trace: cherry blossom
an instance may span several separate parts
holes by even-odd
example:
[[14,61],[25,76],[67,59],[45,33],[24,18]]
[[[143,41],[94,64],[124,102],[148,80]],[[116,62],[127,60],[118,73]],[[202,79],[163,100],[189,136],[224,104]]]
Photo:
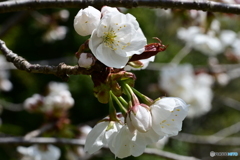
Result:
[[174,136],[178,134],[182,127],[182,123],[183,119],[187,116],[188,108],[188,106],[182,99],[173,97],[166,97],[168,98],[163,98],[155,102],[151,107],[151,111],[153,119],[152,122],[152,127],[155,132],[160,135],[170,136]]
[[108,9],[104,14],[97,28],[93,31],[89,41],[89,47],[96,58],[103,63],[109,67],[119,68],[123,68],[127,63],[130,57],[135,54],[140,54],[144,51],[144,47],[146,44],[146,39],[135,17],[130,14],[123,14],[119,12],[113,11],[114,12],[112,15],[112,11]]
[[90,132],[87,137],[85,145],[84,150],[90,154],[92,154],[96,152],[103,147],[107,147],[110,140],[113,135],[117,133],[122,126],[120,123],[111,121],[101,121],[103,122],[99,122]]
[[100,21],[101,15],[100,11],[91,6],[89,6],[89,7],[82,10],[82,8],[75,17],[74,22],[74,28],[77,33],[82,36],[86,36],[90,35],[95,28],[96,28]]

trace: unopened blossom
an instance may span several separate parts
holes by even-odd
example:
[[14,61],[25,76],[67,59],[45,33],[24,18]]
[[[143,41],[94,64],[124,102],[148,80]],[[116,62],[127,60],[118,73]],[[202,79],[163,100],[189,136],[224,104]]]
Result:
[[87,36],[91,34],[93,30],[97,27],[100,21],[101,16],[101,12],[93,7],[91,6],[86,7],[88,8],[82,9],[80,10],[75,17],[74,22],[74,28],[77,33],[82,36]]
[[60,149],[55,146],[51,145],[33,145],[29,147],[23,147],[21,146],[17,147],[17,151],[23,155],[23,159],[25,158],[29,160],[57,160],[59,159],[61,154]]
[[118,68],[123,68],[127,63],[130,57],[135,54],[140,54],[144,51],[146,43],[146,39],[135,17],[130,14],[124,14],[116,12],[112,13],[108,11],[108,13],[104,14],[97,28],[93,31],[89,41],[89,47],[96,58],[104,64],[109,67]]
[[134,106],[136,109],[135,111],[133,110],[129,112],[127,116],[126,121],[130,130],[133,131],[136,129],[137,130],[141,132],[147,132],[152,126],[152,118],[149,107],[143,104],[138,104],[140,105]]
[[182,122],[187,115],[188,110],[188,106],[182,99],[178,98],[170,97],[166,97],[168,98],[163,98],[155,102],[151,107],[151,111],[153,119],[152,122],[152,127],[155,132],[160,135],[169,136],[173,136],[177,135],[179,131],[181,131],[182,126]]
[[89,53],[81,53],[78,60],[78,65],[81,67],[86,68],[90,68],[94,63],[93,55]]
[[84,150],[90,154],[92,154],[96,152],[103,147],[107,147],[110,140],[112,136],[118,132],[122,126],[120,123],[111,121],[104,121],[100,122],[91,130],[86,139],[86,141],[85,145]]

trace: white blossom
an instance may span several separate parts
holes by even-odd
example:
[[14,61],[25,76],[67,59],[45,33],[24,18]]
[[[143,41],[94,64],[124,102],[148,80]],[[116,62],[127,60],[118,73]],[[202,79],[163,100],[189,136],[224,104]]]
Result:
[[152,122],[152,127],[155,132],[160,135],[169,136],[173,136],[177,135],[179,131],[181,131],[182,126],[182,122],[187,115],[188,110],[188,106],[182,99],[178,98],[170,97],[166,97],[168,98],[163,98],[155,102],[151,107],[151,111],[153,119]]
[[234,43],[234,42],[237,37],[237,36],[236,32],[235,32],[231,30],[222,30],[219,37],[222,42],[225,46],[229,46]]
[[87,36],[91,34],[93,30],[97,27],[100,21],[101,16],[101,12],[93,7],[92,6],[88,6],[88,8],[82,9],[79,11],[75,17],[74,22],[74,28],[77,33],[82,36]]
[[[216,37],[216,32],[218,31],[215,31],[217,27],[215,27],[215,30],[211,30],[204,34],[200,27],[194,26],[192,26],[186,29],[184,28],[180,28],[177,33],[178,38],[183,40],[195,49],[203,53],[204,54],[211,56],[214,56],[218,54],[223,52],[225,48],[224,47],[222,44],[222,43],[218,37]],[[214,24],[212,29],[214,29]]]
[[34,94],[32,97],[28,98],[24,101],[24,108],[27,110],[32,111],[51,112],[55,110],[55,109],[62,110],[66,110],[70,108],[74,105],[74,99],[73,99],[66,83],[50,82],[48,86],[48,93],[45,97],[38,94]]
[[27,147],[23,147],[21,146],[17,147],[17,151],[23,155],[24,156],[23,159],[26,158],[28,158],[28,160],[58,160],[60,157],[60,153],[61,155],[60,149],[52,145],[32,145],[34,146]]
[[152,126],[152,117],[149,108],[145,107],[141,105],[138,105],[137,107],[136,114],[134,111],[130,111],[127,116],[126,121],[130,130],[132,131],[136,129],[140,132],[147,132]]
[[123,68],[126,64],[131,56],[135,54],[140,54],[144,51],[146,43],[146,39],[140,28],[138,23],[135,17],[130,14],[123,14],[119,12],[114,11],[114,15],[109,9],[106,14],[104,14],[98,26],[92,33],[91,37],[89,41],[89,47],[96,58],[103,63],[109,67],[119,68]]
[[186,103],[191,104],[189,108],[188,118],[189,117],[195,117],[200,116],[208,112],[211,108],[211,103],[213,96],[211,86],[213,83],[213,78],[209,75],[205,73],[202,73],[195,75],[192,67],[193,66],[185,64],[187,65],[182,65],[173,67],[169,66],[162,69],[159,84],[161,88],[167,92],[170,96],[179,97],[183,99]]
[[41,105],[42,105],[43,101],[43,97],[39,94],[34,94],[33,96],[28,98],[24,101],[23,105],[26,110],[31,111],[38,110]]
[[117,8],[113,7],[103,6],[101,10],[101,12],[102,16],[106,16],[108,14],[115,14],[116,12],[116,14],[120,13]]
[[120,123],[111,121],[103,121],[101,122],[100,122],[96,125],[94,127],[90,132],[87,137],[85,145],[84,150],[90,154],[92,154],[96,152],[103,147],[107,147],[110,140],[113,135],[117,133],[122,126]]
[[8,73],[7,69],[10,65],[10,63],[6,61],[6,58],[2,55],[0,55],[0,69],[1,67],[0,72],[0,89],[4,91],[9,91],[11,90],[13,86],[10,80],[9,79],[9,71]]
[[131,155],[136,157],[137,156],[141,155],[144,152],[146,145],[141,145],[143,144],[138,145],[136,139],[136,133],[131,133],[128,127],[129,126],[124,125],[120,130],[118,134],[116,134],[116,137],[112,138],[111,145],[110,144],[110,149],[115,155],[115,157],[122,158],[123,158],[127,157]]
[[59,40],[63,40],[65,38],[68,31],[68,28],[65,26],[58,26],[55,28],[50,30],[44,35],[43,39],[48,42],[53,42]]

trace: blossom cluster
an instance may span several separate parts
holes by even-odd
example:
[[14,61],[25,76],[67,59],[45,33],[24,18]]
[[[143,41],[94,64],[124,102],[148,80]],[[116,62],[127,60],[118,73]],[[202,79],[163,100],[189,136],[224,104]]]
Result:
[[160,73],[159,84],[160,88],[167,92],[169,96],[173,96],[180,97],[187,103],[191,104],[191,107],[189,109],[188,117],[192,117],[191,118],[203,115],[204,114],[211,110],[212,105],[211,104],[211,100],[212,102],[213,95],[211,87],[214,81],[212,77],[213,76],[207,75],[209,74],[203,73],[195,74],[192,65],[188,64],[184,64],[186,65],[170,66],[162,68],[161,72]]
[[[136,19],[133,15],[129,14],[124,14],[120,12],[115,8],[104,6],[100,11],[90,6],[89,7],[79,11],[74,20],[74,27],[77,33],[82,36],[86,36],[91,35],[89,42],[89,47],[92,53],[98,60],[104,64],[109,67],[118,68],[124,68],[128,62],[131,56],[136,55],[143,53],[146,43],[146,39]],[[84,63],[84,61],[79,61],[79,66],[85,66],[88,68]]]
[[22,156],[21,160],[51,160],[57,160],[59,159],[61,154],[60,149],[53,145],[31,145],[33,146],[25,147],[21,146],[17,147],[17,150]]
[[239,53],[240,47],[240,38],[237,33],[231,30],[220,30],[220,25],[219,21],[215,20],[211,23],[210,27],[207,32],[202,28],[198,26],[192,26],[188,28],[180,28],[177,33],[178,38],[185,41],[186,43],[202,53],[209,56],[215,56],[218,54],[223,53],[227,50],[229,51],[239,59],[240,51]]
[[39,94],[35,94],[31,97],[27,98],[24,102],[24,108],[29,111],[39,111],[45,113],[49,113],[63,110],[64,111],[68,110],[70,108],[74,105],[74,100],[71,96],[71,94],[68,88],[67,84],[63,83],[54,82],[50,82],[48,86],[48,92],[47,96],[43,96]]
[[103,147],[109,147],[112,152],[119,158],[123,158],[131,155],[133,156],[137,156],[141,155],[144,151],[147,145],[154,143],[163,138],[177,135],[182,127],[182,120],[186,117],[188,109],[188,105],[180,98],[168,97],[157,100],[150,106],[143,104],[138,104],[132,107],[124,117],[121,113],[117,114],[117,119],[112,121],[110,117],[105,118],[96,125],[89,134],[86,140],[85,149],[90,154],[94,153]]

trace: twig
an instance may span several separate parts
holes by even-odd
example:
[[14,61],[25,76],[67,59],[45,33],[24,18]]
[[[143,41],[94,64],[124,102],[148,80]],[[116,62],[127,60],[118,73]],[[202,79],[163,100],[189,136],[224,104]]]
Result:
[[184,57],[188,55],[190,53],[192,49],[192,45],[188,43],[187,43],[176,55],[171,61],[170,63],[176,65],[178,65]]
[[40,128],[36,130],[30,132],[24,136],[24,139],[27,139],[25,140],[30,139],[36,137],[40,135],[50,129],[54,127],[53,126],[56,124],[54,123],[48,123],[50,124],[46,124],[44,125]]
[[[43,138],[43,137],[27,139],[20,137],[2,137],[4,138],[0,138],[0,143],[1,145],[6,144],[45,144],[53,144],[71,145],[84,146],[85,142],[85,140],[75,139],[57,138]],[[158,149],[146,148],[144,153],[147,154],[151,155],[160,156],[167,158],[178,160],[198,160],[197,158],[184,156],[168,152],[159,150]],[[106,149],[108,148],[103,148]]]
[[29,12],[20,12],[22,13],[17,13],[10,18],[5,22],[3,24],[1,27],[0,33],[0,37],[2,37],[14,26],[28,16],[26,15],[29,15]]
[[172,159],[175,160],[200,160],[194,157],[191,157],[180,155],[174,153],[163,151],[158,149],[150,148],[146,148],[144,153],[147,154],[159,156],[166,158]]
[[240,146],[240,138],[238,137],[229,137],[215,136],[202,136],[189,134],[183,133],[179,133],[179,135],[171,138],[186,142],[192,143],[203,144],[221,145],[232,146]]
[[21,104],[16,104],[2,100],[0,98],[0,106],[1,104],[4,108],[5,109],[12,111],[22,111],[23,109],[23,105]]
[[185,0],[113,0],[109,1],[105,0],[20,0],[17,0],[13,1],[5,1],[0,3],[0,13],[8,12],[12,12],[26,10],[34,10],[46,8],[84,8],[90,5],[99,8],[105,5],[119,7],[127,7],[125,8],[140,7],[168,8],[187,9],[193,9],[214,12],[231,13],[236,14],[240,14],[240,5],[234,4],[227,4],[216,2],[205,0],[207,1],[201,1],[193,0],[195,1]]
[[240,111],[240,102],[231,98],[225,97],[221,97],[218,99],[224,103],[224,105],[225,105],[229,107],[233,108]]
[[95,63],[95,64],[92,68],[88,70],[84,68],[80,68],[79,66],[70,66],[63,63],[61,63],[57,66],[42,65],[36,64],[30,64],[28,61],[14,53],[10,50],[6,46],[4,41],[0,40],[0,49],[10,63],[11,61],[15,66],[16,68],[32,73],[36,73],[53,74],[57,76],[62,78],[62,79],[66,80],[68,79],[68,75],[76,75],[83,74],[90,75],[92,72],[97,71],[101,71],[104,66],[101,62]]

